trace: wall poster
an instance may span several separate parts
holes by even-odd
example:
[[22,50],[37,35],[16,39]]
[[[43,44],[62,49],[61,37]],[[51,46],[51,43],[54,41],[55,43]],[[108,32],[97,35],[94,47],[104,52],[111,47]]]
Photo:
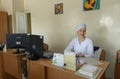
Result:
[[54,8],[55,14],[63,14],[63,3],[56,3],[55,5],[54,3]]
[[100,9],[100,0],[83,0],[83,11],[96,10]]

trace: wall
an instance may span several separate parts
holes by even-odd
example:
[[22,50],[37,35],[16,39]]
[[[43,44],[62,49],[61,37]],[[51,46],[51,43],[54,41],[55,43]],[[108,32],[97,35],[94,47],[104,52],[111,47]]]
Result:
[[[120,4],[120,0],[100,0],[101,2],[101,10],[83,12],[82,9],[82,0],[41,0],[24,0],[24,4],[25,10],[29,11],[31,12],[32,28],[32,32],[33,34],[37,34],[44,35],[45,37],[45,42],[49,44],[51,50],[59,51],[63,51],[64,49],[75,35],[75,26],[80,23],[86,23],[88,27],[87,30],[87,36],[91,38],[93,40],[94,44],[95,45],[99,46],[105,49],[107,54],[106,56],[106,60],[109,61],[110,61],[110,66],[107,72],[107,76],[113,78],[114,74],[114,66],[115,56],[116,50],[118,50],[120,46],[119,41],[120,43],[120,36],[119,38],[120,32],[120,18],[119,13],[120,15],[120,8],[119,10]],[[54,15],[54,3],[58,3],[56,2],[63,2],[64,8],[64,13],[61,15]]]
[[15,17],[16,19],[15,14],[17,11],[24,11],[24,0],[0,0],[1,2],[1,10],[6,11],[7,11],[9,15],[12,15],[13,20],[12,18],[13,31],[13,32],[17,32],[16,31],[15,29],[17,28],[15,28],[16,26],[15,22],[16,24],[15,19],[16,21]]
[[1,0],[1,7],[3,11],[7,11],[10,15],[11,14],[13,13],[13,5],[12,7],[13,3],[12,5],[13,0]]
[[24,1],[22,0],[0,0],[1,6],[3,10],[8,12],[9,14],[13,14],[17,11],[23,11],[24,9]]
[[13,0],[13,8],[14,12],[20,11],[24,11],[24,0]]
[[1,0],[0,1],[0,11],[2,7],[1,6]]

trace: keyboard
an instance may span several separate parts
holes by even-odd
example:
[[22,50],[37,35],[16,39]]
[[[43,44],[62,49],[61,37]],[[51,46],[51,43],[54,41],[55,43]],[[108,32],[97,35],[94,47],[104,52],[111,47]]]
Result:
[[43,54],[43,58],[51,59],[53,56],[53,52],[51,51],[44,51]]

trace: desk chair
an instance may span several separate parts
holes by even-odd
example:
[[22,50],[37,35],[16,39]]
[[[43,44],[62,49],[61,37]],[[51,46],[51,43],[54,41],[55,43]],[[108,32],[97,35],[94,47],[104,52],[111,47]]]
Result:
[[94,46],[94,56],[92,56],[96,59],[101,60],[105,60],[105,56],[106,54],[105,50],[100,47],[96,46]]

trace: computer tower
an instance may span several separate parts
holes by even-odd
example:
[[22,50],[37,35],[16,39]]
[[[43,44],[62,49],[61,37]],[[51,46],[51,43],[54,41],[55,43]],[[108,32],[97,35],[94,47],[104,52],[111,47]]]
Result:
[[29,53],[29,57],[27,57],[31,60],[36,60],[43,57],[43,41],[44,37],[41,35],[30,35],[29,38],[29,47],[28,51]]

